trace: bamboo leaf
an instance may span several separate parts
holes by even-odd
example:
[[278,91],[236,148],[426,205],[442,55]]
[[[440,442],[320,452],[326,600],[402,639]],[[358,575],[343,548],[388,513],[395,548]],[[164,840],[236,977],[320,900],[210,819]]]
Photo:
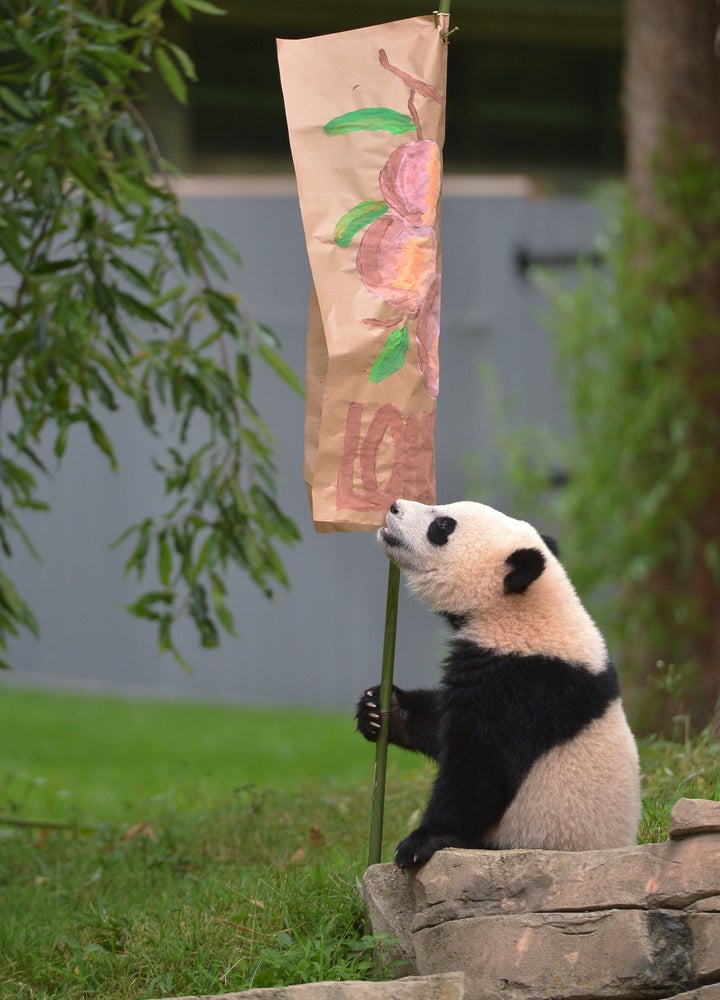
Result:
[[32,633],[35,637],[39,636],[38,624],[30,608],[20,596],[12,581],[0,569],[0,605],[6,608],[12,618]]
[[[13,267],[19,274],[23,274],[25,270],[26,264],[25,258],[15,231],[11,231],[7,228],[0,226],[0,250]],[[0,256],[0,263],[2,259]]]
[[302,381],[284,358],[265,343],[261,343],[258,348],[261,355],[268,365],[278,374],[280,378],[300,396],[304,396],[304,389]]
[[168,42],[168,47],[172,52],[176,59],[186,78],[196,82],[197,79],[196,69],[193,61],[187,52],[172,42]]
[[357,232],[364,228],[387,212],[388,206],[385,201],[363,201],[348,212],[338,221],[334,233],[334,239],[337,244],[344,248],[348,246]]
[[152,620],[160,620],[162,612],[159,609],[160,606],[170,607],[173,603],[175,598],[173,591],[166,590],[164,591],[151,591],[144,594],[135,602],[125,606],[128,611],[135,616]]
[[190,8],[199,12],[214,15],[225,15],[227,11],[205,0],[185,0]]
[[116,472],[118,467],[113,445],[104,428],[88,411],[84,411],[81,419],[86,423],[92,439],[95,445],[105,454],[109,461],[112,470]]
[[331,119],[324,127],[325,134],[329,136],[343,135],[358,131],[386,131],[396,135],[416,131],[416,124],[409,115],[384,107],[360,109]]
[[189,21],[191,20],[191,10],[187,3],[182,0],[170,0],[170,2],[173,7],[180,15],[184,20]]
[[158,541],[157,566],[158,577],[162,585],[167,588],[170,586],[170,581],[172,570],[172,549],[166,532],[162,531],[159,536]]
[[22,118],[27,119],[32,118],[32,113],[31,109],[21,97],[8,87],[0,86],[0,99],[9,109]]
[[163,6],[164,0],[148,0],[148,2],[142,5],[133,15],[130,20],[134,24],[140,23],[141,21],[146,20],[149,14],[153,13]]
[[46,259],[39,260],[33,269],[34,275],[48,275],[72,268],[77,267],[78,263],[77,258],[64,258],[50,261]]
[[158,48],[155,52],[155,60],[159,71],[172,94],[181,104],[186,104],[188,91],[186,83],[176,65],[164,49]]

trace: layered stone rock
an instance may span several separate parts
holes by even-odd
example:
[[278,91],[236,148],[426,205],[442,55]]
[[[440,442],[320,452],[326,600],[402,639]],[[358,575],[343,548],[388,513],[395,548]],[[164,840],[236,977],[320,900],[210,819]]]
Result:
[[670,841],[621,849],[575,853],[531,850],[505,851],[441,851],[415,874],[407,874],[390,865],[373,866],[366,872],[364,886],[372,928],[397,938],[396,955],[403,958],[406,969],[423,975],[455,970],[465,971],[466,998],[528,1000],[576,1000],[605,997],[627,1000],[645,997],[670,997],[682,994],[712,1000],[720,985],[720,803],[681,800],[672,812]]
[[462,1000],[464,976],[461,972],[422,977],[409,977],[389,982],[324,982],[282,987],[271,987],[218,995],[175,997],[166,1000]]

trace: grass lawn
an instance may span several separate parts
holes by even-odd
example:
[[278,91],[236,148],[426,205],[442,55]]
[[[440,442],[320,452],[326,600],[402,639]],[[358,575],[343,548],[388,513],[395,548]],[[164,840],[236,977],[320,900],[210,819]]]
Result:
[[[147,809],[163,802],[182,808],[197,808],[215,802],[248,784],[296,790],[317,783],[326,788],[356,782],[370,784],[374,750],[357,735],[352,713],[270,708],[248,708],[180,702],[145,701],[0,688],[0,815],[16,813],[43,820],[76,820],[82,824],[134,818],[140,805]],[[398,753],[392,761],[393,770],[418,772],[420,762],[410,755]]]
[[[366,864],[372,749],[356,735],[350,713],[244,709],[0,689],[0,814],[6,818],[78,823],[78,829],[0,824],[0,999],[9,1000],[140,1000],[174,995],[207,994],[325,979],[373,979],[373,941],[363,935],[363,911],[355,885]],[[671,803],[682,794],[720,799],[719,747],[703,736],[688,746],[649,739],[642,744],[644,780],[643,840],[664,840]],[[417,819],[433,772],[415,756],[391,751],[385,830],[386,857]]]
[[[77,830],[0,824],[0,999],[5,1000],[126,1000],[182,994],[205,994],[328,978],[373,978],[373,942],[363,937],[363,914],[356,886],[367,860],[373,749],[357,735],[352,714],[294,709],[251,709],[180,702],[167,703],[0,688],[0,818],[78,824]],[[385,844],[388,858],[426,794],[431,772],[424,760],[398,751],[389,764]]]

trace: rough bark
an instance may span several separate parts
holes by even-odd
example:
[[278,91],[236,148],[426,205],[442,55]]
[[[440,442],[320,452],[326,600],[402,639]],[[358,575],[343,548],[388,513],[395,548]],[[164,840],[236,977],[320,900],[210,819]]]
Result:
[[651,213],[657,206],[652,174],[653,160],[661,151],[669,130],[684,144],[700,143],[712,146],[720,157],[720,63],[715,52],[715,40],[720,14],[713,0],[628,0],[626,20],[626,50],[624,77],[624,108],[627,173],[641,208]]

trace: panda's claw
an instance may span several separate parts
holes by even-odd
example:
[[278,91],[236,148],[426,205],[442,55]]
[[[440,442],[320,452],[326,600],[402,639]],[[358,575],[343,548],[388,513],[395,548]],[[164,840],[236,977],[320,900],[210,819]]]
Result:
[[435,853],[445,847],[460,846],[461,839],[450,834],[438,832],[426,827],[420,827],[415,830],[398,845],[395,854],[395,863],[399,868],[408,869],[418,868],[428,862]]
[[379,686],[366,689],[357,706],[356,714],[357,726],[358,731],[368,740],[372,742],[376,741],[381,727],[380,723],[379,700]]

